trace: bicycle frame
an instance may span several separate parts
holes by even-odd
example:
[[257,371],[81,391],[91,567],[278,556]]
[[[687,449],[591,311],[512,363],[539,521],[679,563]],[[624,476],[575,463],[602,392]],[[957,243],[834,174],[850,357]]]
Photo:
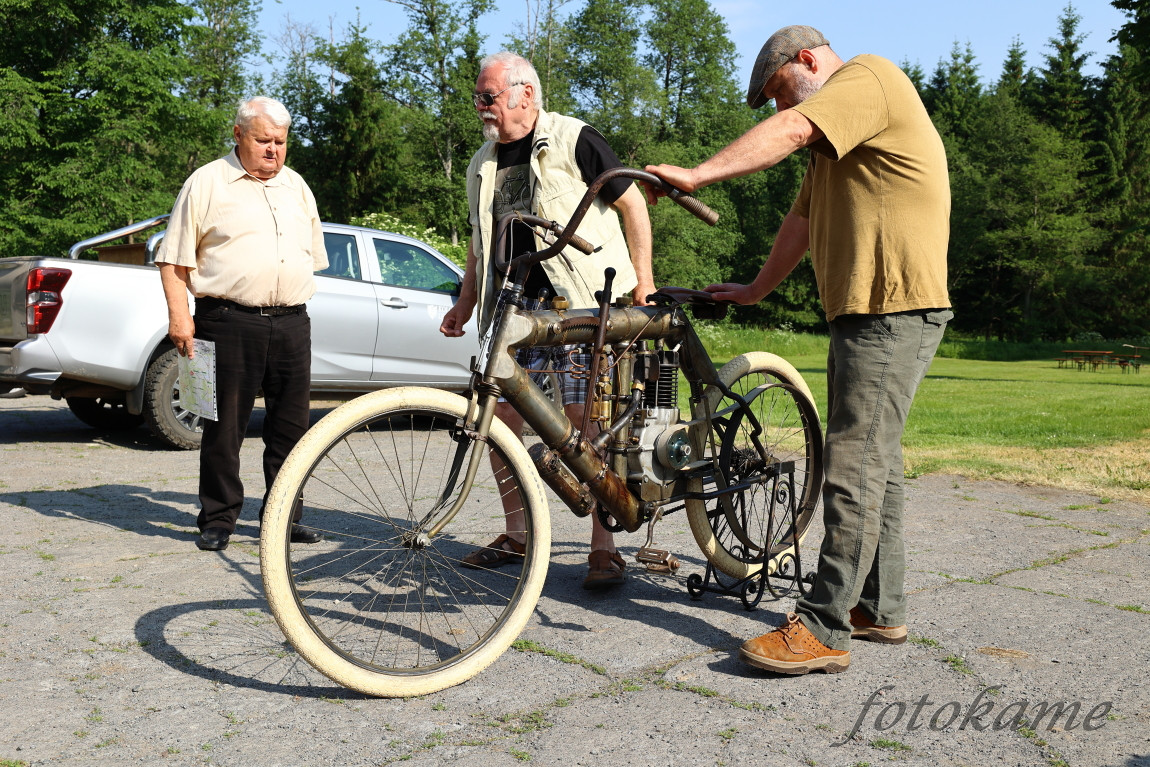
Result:
[[[704,385],[724,385],[680,305],[634,307],[610,304],[610,288],[613,270],[609,270],[599,309],[559,309],[528,311],[522,309],[523,286],[529,266],[559,254],[569,243],[589,254],[594,247],[573,233],[601,187],[618,175],[663,183],[654,175],[621,167],[602,175],[590,185],[583,201],[566,227],[532,215],[511,213],[500,218],[492,246],[494,263],[498,263],[497,250],[513,220],[548,230],[559,237],[547,249],[512,259],[506,266],[513,276],[501,293],[493,325],[493,343],[483,371],[476,374],[471,409],[462,430],[471,439],[486,440],[500,395],[525,419],[546,446],[532,456],[549,486],[573,509],[593,507],[587,491],[622,528],[632,533],[653,516],[658,506],[687,497],[684,493],[657,500],[641,500],[627,485],[626,449],[629,418],[636,410],[645,382],[634,380],[630,351],[639,341],[660,340],[679,346],[683,369],[692,388],[692,420],[681,424],[691,435],[693,456],[704,456],[704,444],[693,426],[715,415],[698,411]],[[576,428],[560,405],[550,400],[514,358],[518,349],[571,345],[593,345],[592,379],[600,375],[599,355],[609,346],[616,351],[616,373],[605,401],[612,405],[609,417],[601,418],[612,424],[593,439],[586,439],[586,418],[582,430]],[[438,534],[454,517],[467,498],[481,458],[474,452],[460,490],[451,508],[426,532],[430,538]],[[713,223],[714,214],[697,200],[675,190],[670,198],[700,217]],[[694,472],[709,473],[712,467],[710,460],[696,460],[680,470],[684,480]],[[458,475],[465,447],[462,443],[451,472]],[[719,496],[725,507],[726,480],[718,476]],[[594,397],[588,396],[587,410],[595,406]]]
[[[799,545],[815,509],[821,478],[819,419],[808,388],[795,367],[773,353],[754,351],[738,355],[716,371],[688,319],[687,303],[695,320],[717,316],[721,307],[705,292],[666,287],[647,298],[657,305],[635,307],[625,298],[611,303],[612,269],[606,269],[597,308],[570,309],[557,299],[547,310],[528,310],[522,301],[528,266],[561,253],[569,245],[586,252],[594,247],[574,235],[579,212],[566,227],[531,216],[518,216],[538,234],[542,228],[557,236],[549,247],[511,260],[466,398],[428,387],[403,387],[358,397],[327,414],[293,448],[270,491],[260,542],[261,573],[270,609],[288,640],[311,665],[342,685],[377,696],[424,695],[467,680],[494,661],[524,629],[541,595],[553,541],[547,486],[579,517],[594,512],[610,532],[633,531],[648,522],[647,542],[634,556],[652,572],[675,572],[678,558],[653,546],[654,525],[662,516],[682,509],[707,564],[706,575],[686,578],[692,598],[707,590],[740,595],[749,609],[765,589],[777,593],[766,577],[785,578],[802,591]],[[586,378],[587,404],[571,414],[547,396],[518,359],[519,349],[569,346],[590,347],[590,365],[574,364],[570,379]],[[502,395],[542,439],[527,449],[511,430],[494,419]],[[308,519],[328,536],[316,546],[293,546],[290,531],[301,498],[306,498]],[[680,405],[679,374],[689,381],[689,405]],[[679,195],[679,203],[702,210],[701,203]],[[584,206],[597,191],[599,180],[590,185]]]

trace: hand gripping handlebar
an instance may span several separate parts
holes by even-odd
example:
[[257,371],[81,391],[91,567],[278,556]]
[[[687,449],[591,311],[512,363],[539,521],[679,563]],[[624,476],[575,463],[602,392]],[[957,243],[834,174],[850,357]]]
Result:
[[[492,244],[494,262],[501,270],[535,264],[561,253],[566,246],[570,245],[585,253],[590,253],[598,248],[574,233],[603,186],[617,178],[631,178],[662,190],[668,198],[709,225],[715,225],[719,218],[718,213],[696,198],[676,188],[652,173],[636,169],[620,167],[601,173],[588,187],[579,205],[565,226],[534,215],[518,213],[508,213],[500,218],[496,228],[496,236]],[[500,244],[505,240],[508,227],[516,219],[530,226],[541,227],[553,233],[558,238],[543,250],[518,256],[509,260],[501,256],[507,249]]]

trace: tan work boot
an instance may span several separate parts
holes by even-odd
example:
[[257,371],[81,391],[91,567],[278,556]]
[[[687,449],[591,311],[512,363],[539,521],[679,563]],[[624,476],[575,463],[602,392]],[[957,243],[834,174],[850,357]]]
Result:
[[804,625],[795,613],[789,613],[785,624],[771,632],[743,643],[740,650],[740,658],[750,665],[777,673],[796,675],[818,670],[828,673],[838,673],[846,670],[850,662],[850,652],[830,649],[821,643]]
[[908,632],[906,624],[899,626],[883,626],[875,624],[871,619],[867,617],[860,607],[856,606],[850,610],[849,617],[852,628],[851,638],[890,644],[901,644],[906,641]]

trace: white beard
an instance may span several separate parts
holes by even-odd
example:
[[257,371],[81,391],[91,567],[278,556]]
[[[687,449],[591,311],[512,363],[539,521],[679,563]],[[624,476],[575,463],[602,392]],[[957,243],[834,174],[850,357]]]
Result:
[[483,111],[478,113],[482,123],[482,133],[485,140],[490,141],[499,141],[499,132],[497,127],[494,123],[494,116],[490,116],[491,112]]

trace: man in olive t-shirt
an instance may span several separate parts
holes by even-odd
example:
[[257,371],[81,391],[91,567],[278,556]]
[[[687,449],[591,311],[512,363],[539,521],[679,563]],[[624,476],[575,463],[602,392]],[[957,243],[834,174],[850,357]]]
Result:
[[685,191],[766,169],[803,147],[811,148],[809,164],[798,196],[780,228],[767,260],[751,285],[726,283],[706,288],[718,299],[748,304],[760,301],[779,285],[809,249],[830,333],[823,493],[825,534],[815,583],[782,627],[742,644],[741,658],[749,664],[779,673],[838,672],[849,667],[851,637],[898,645],[906,640],[905,557],[902,538],[903,470],[901,439],[908,411],[951,316],[945,276],[951,200],[944,147],[911,81],[894,64],[878,56],[862,55],[843,63],[820,32],[806,25],[781,28],[764,44],[753,70],[746,101],[754,109],[773,99],[779,111],[693,170],[663,165],[646,168]]

